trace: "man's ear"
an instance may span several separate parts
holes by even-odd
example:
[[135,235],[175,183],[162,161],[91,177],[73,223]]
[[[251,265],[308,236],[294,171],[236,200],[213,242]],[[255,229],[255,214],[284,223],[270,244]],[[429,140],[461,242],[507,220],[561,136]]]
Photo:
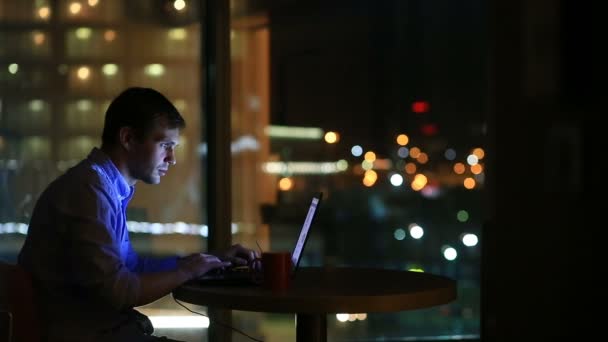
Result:
[[125,126],[126,127],[121,127],[119,131],[119,137],[120,145],[127,150],[127,151],[131,149],[133,142],[135,138],[133,130],[131,127]]

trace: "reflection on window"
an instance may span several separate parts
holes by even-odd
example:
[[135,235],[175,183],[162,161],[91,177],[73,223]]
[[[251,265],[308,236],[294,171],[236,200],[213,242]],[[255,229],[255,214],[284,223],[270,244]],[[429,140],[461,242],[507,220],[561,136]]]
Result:
[[5,101],[2,106],[4,114],[0,117],[2,125],[6,125],[8,136],[15,136],[34,133],[36,134],[47,133],[50,131],[51,119],[51,113],[50,106],[47,100],[41,99],[32,99],[28,101]]
[[15,1],[5,0],[0,2],[0,21],[5,22],[21,22],[25,21],[36,22],[44,22],[49,20],[51,16],[50,5],[50,0],[29,0]]
[[50,53],[51,38],[48,32],[44,30],[31,30],[9,34],[0,32],[0,58],[17,58],[20,56],[27,55],[31,58],[35,58],[48,57]]
[[26,161],[39,160],[46,159],[49,154],[50,156],[50,146],[49,139],[45,137],[35,136],[31,136],[24,139],[21,145],[21,152],[22,160]]
[[[201,168],[199,146],[201,129],[200,72],[200,41],[199,5],[189,1],[167,8],[164,1],[84,0],[21,0],[0,0],[0,19],[4,25],[0,29],[0,184],[0,221],[26,224],[33,204],[44,187],[55,177],[86,156],[93,147],[99,146],[105,112],[112,98],[128,86],[152,87],[164,93],[182,113],[188,123],[176,152],[178,164],[163,180],[162,186],[154,187],[139,186],[129,208],[135,219],[149,223],[180,222],[187,224],[201,225],[206,216],[202,203]],[[148,254],[184,253],[201,250],[203,240],[182,241],[169,230],[164,235],[150,240],[144,237],[148,232],[135,232],[134,243],[141,236],[140,250]],[[17,239],[11,250],[16,254],[21,240]],[[44,170],[44,177],[35,175],[36,170]]]
[[74,132],[91,132],[91,134],[98,135],[103,128],[103,122],[104,116],[100,113],[104,113],[106,109],[103,102],[95,101],[88,99],[80,99],[82,100],[73,101],[66,104],[65,127],[67,131]]
[[76,22],[109,22],[122,21],[125,17],[125,1],[115,0],[99,0],[95,1],[83,0],[59,0],[58,13],[59,18],[63,21],[71,23]]
[[73,58],[92,57],[99,58],[101,57],[116,58],[123,56],[125,52],[124,41],[117,33],[117,31],[111,28],[94,28],[82,26],[77,28],[67,30],[66,35],[66,52],[68,57]]
[[[187,122],[175,152],[177,163],[158,186],[139,185],[128,209],[131,240],[138,252],[144,255],[186,254],[205,250],[207,231],[202,180],[200,144],[201,139],[200,52],[201,27],[198,2],[98,0],[0,0],[0,140],[0,246],[2,258],[14,261],[21,246],[33,208],[40,193],[51,181],[86,156],[94,146],[99,146],[104,120],[104,114],[112,98],[128,86],[140,86],[156,88],[172,100]],[[160,311],[171,316],[189,314],[164,299],[140,309],[161,325],[166,320],[155,318]],[[166,334],[178,340],[185,340],[178,330]]]

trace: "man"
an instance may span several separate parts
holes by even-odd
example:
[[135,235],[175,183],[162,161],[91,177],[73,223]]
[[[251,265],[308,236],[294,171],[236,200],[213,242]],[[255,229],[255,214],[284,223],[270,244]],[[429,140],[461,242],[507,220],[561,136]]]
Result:
[[181,258],[175,257],[156,259],[139,257],[131,246],[126,224],[126,207],[134,192],[134,185],[139,180],[149,184],[159,184],[161,179],[176,162],[174,150],[178,144],[179,132],[185,125],[184,120],[173,105],[159,92],[146,88],[129,88],[120,94],[110,105],[106,113],[101,148],[94,148],[86,158],[50,184],[40,197],[34,210],[25,243],[19,255],[19,263],[32,275],[49,341],[148,341],[167,340],[150,335],[153,329],[148,318],[132,308],[150,303],[168,294],[178,286],[213,269],[234,264],[244,264],[256,257],[255,253],[238,245],[233,246],[221,256],[198,253]]

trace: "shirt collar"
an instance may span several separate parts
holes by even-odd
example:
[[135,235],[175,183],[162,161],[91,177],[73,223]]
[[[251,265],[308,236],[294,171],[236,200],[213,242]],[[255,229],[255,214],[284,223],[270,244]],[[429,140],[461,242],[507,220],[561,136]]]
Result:
[[129,185],[107,154],[106,154],[101,150],[95,147],[90,153],[87,158],[94,164],[98,165],[107,176],[114,186],[117,192],[120,202],[126,199],[129,200],[133,196],[134,190],[134,186]]

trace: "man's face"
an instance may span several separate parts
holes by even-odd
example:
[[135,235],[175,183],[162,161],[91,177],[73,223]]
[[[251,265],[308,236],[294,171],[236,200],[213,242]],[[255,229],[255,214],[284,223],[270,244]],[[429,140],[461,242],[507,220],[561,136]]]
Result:
[[179,133],[179,128],[168,128],[166,124],[161,120],[151,132],[144,136],[142,141],[135,138],[129,151],[128,164],[129,174],[133,180],[140,180],[148,184],[156,184],[160,183],[160,178],[167,173],[170,165],[174,165],[176,161],[174,153],[174,148],[178,145]]

